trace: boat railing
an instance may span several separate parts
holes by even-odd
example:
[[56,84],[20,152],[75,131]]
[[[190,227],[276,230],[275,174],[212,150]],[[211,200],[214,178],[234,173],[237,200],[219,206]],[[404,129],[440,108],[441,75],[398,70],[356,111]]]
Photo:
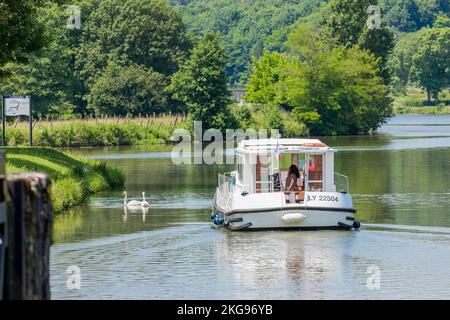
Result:
[[274,192],[274,182],[270,180],[267,180],[263,181],[256,181],[256,191],[262,193],[270,193]]
[[236,172],[229,172],[222,174],[218,173],[218,187],[217,200],[217,204],[222,208],[228,211],[232,209],[232,204],[234,191],[236,184]]
[[336,187],[336,191],[338,192],[345,193],[349,193],[349,187],[348,178],[347,176],[340,173],[335,172],[334,177],[334,179]]

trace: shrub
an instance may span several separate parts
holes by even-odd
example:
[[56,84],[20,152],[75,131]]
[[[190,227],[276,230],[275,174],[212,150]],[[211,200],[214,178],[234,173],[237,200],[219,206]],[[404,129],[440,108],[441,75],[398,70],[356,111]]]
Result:
[[83,189],[81,182],[80,182],[73,178],[66,178],[54,181],[53,183],[52,190],[52,196],[53,204],[55,212],[59,212],[70,207],[72,207],[83,202],[87,196]]

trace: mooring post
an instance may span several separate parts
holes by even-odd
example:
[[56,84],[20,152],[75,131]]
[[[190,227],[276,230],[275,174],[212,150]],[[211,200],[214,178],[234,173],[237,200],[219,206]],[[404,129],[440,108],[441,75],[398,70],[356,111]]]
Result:
[[16,300],[50,299],[49,264],[53,212],[50,197],[50,180],[47,175],[36,173],[26,173],[22,174],[11,174],[6,176],[6,187],[7,207],[7,226],[6,235],[8,242],[5,255],[6,259],[5,263],[3,299]]
[[6,239],[7,231],[6,220],[7,216],[6,205],[6,185],[5,162],[5,152],[0,151],[0,300],[3,300],[4,293],[5,279],[6,248],[7,244],[7,237]]

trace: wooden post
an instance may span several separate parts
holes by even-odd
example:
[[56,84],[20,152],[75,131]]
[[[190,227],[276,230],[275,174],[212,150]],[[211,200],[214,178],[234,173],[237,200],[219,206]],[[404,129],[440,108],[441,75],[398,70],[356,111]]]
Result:
[[6,118],[5,102],[5,98],[3,95],[2,100],[2,146],[6,146]]
[[6,220],[7,216],[6,205],[6,182],[5,167],[6,157],[4,151],[0,151],[0,300],[3,300],[4,295],[5,277],[6,256],[7,238],[7,229]]
[[14,300],[25,300],[50,299],[49,268],[49,262],[53,213],[49,192],[51,183],[47,175],[43,174],[26,173],[6,175],[7,189],[6,197],[10,199],[7,206],[7,233],[8,243],[6,254],[5,280],[3,294],[3,299]]

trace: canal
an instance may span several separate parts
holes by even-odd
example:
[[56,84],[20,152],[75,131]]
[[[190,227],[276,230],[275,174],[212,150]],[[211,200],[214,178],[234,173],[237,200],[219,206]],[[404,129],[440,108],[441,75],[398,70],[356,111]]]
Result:
[[[152,209],[124,212],[122,189],[94,197],[88,205],[71,210],[56,218],[51,256],[51,286],[53,299],[348,299],[450,299],[450,116],[421,116],[409,115],[396,117],[381,129],[380,134],[369,137],[335,137],[321,139],[340,151],[336,155],[336,170],[349,176],[350,190],[363,227],[359,232],[332,231],[232,233],[214,229],[209,220],[211,202],[217,182],[217,173],[231,169],[223,165],[174,165],[170,157],[171,147],[126,147],[73,150],[87,157],[105,160],[110,164],[124,169],[127,175],[126,189],[130,197],[138,198],[143,190],[146,194]],[[81,289],[67,288],[68,269],[73,265],[80,270]],[[379,285],[373,286],[373,276],[377,276]]]

